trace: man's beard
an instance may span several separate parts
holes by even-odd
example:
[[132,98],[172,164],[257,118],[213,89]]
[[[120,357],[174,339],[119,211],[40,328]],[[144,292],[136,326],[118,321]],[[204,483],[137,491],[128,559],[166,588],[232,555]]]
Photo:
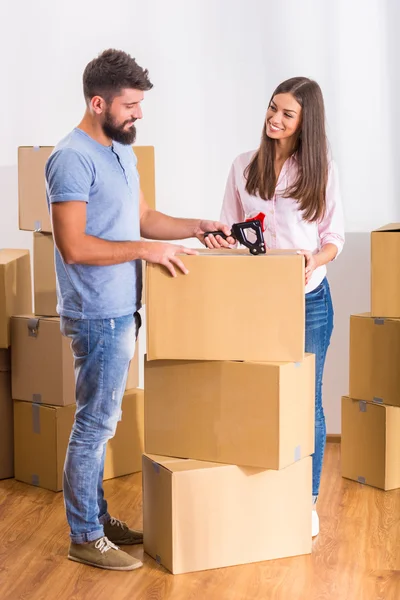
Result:
[[102,128],[105,135],[109,138],[113,140],[124,145],[131,145],[135,142],[136,138],[136,127],[132,124],[128,131],[123,128],[129,123],[134,123],[131,121],[126,121],[121,125],[117,125],[114,120],[108,108],[107,107],[105,114],[105,119],[102,124]]

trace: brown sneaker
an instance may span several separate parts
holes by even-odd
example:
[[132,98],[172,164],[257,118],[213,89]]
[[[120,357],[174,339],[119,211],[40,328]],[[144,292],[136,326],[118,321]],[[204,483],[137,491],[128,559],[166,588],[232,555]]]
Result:
[[143,544],[143,534],[142,532],[129,529],[126,523],[112,517],[109,521],[104,524],[104,534],[109,540],[115,544],[120,545],[128,545]]
[[142,562],[126,553],[121,550],[104,536],[92,542],[85,544],[77,544],[71,543],[68,556],[69,560],[104,569],[120,571],[127,571],[136,569],[144,565]]

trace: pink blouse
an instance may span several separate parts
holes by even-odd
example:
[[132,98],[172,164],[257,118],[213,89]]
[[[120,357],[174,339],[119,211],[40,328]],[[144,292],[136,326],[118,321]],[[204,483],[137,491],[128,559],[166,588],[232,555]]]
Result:
[[[339,255],[343,247],[344,241],[344,220],[336,164],[330,160],[328,171],[328,179],[326,193],[326,211],[322,221],[309,223],[302,218],[302,213],[296,200],[282,197],[285,190],[294,183],[297,173],[297,162],[295,156],[290,157],[284,164],[280,174],[274,196],[271,200],[265,201],[258,196],[250,195],[245,189],[246,181],[244,175],[244,171],[254,155],[255,151],[251,151],[238,156],[233,163],[229,175],[226,187],[221,214],[221,221],[229,225],[253,217],[262,211],[266,216],[264,223],[265,230],[264,235],[267,248],[272,249],[296,249],[309,250],[316,254],[323,245],[331,243],[337,246]],[[326,274],[326,265],[316,268],[310,280],[305,289],[306,293],[315,289],[322,281]]]

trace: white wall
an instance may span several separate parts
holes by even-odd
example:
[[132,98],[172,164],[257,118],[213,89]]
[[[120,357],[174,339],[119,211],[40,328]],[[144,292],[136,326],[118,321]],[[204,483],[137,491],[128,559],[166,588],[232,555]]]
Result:
[[[331,145],[340,169],[347,232],[365,232],[386,222],[400,220],[400,210],[396,195],[399,124],[396,102],[400,79],[395,67],[399,10],[397,0],[335,0],[329,3],[316,0],[158,0],[70,1],[42,0],[34,3],[27,0],[2,7],[3,30],[0,39],[3,81],[0,97],[1,133],[0,156],[0,247],[31,247],[31,235],[17,230],[17,186],[16,153],[18,145],[54,144],[79,121],[82,111],[81,77],[85,64],[105,47],[123,48],[149,69],[155,88],[145,97],[143,122],[138,125],[138,143],[156,146],[158,208],[174,215],[218,217],[229,164],[237,154],[257,146],[269,96],[278,83],[289,76],[306,75],[319,80],[325,95]],[[344,291],[349,282],[349,265],[363,264],[364,256],[349,248],[332,268],[334,296],[340,307],[337,312],[337,331],[343,331],[351,311],[357,311],[356,301],[350,304]],[[348,390],[343,371],[334,384],[325,383],[329,431],[340,431],[338,395]],[[341,334],[332,344],[327,369],[347,353],[346,341]],[[360,310],[367,304],[367,267],[361,273],[366,297],[360,298]]]

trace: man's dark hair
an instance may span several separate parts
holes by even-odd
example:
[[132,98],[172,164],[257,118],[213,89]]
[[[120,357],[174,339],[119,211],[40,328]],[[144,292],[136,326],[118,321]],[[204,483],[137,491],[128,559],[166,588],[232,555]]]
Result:
[[83,76],[83,87],[85,99],[88,103],[95,96],[100,96],[110,103],[124,88],[134,89],[144,91],[150,90],[153,86],[148,76],[148,71],[139,66],[131,56],[125,52],[113,49],[109,49],[104,51],[96,58],[91,61],[86,67]]

